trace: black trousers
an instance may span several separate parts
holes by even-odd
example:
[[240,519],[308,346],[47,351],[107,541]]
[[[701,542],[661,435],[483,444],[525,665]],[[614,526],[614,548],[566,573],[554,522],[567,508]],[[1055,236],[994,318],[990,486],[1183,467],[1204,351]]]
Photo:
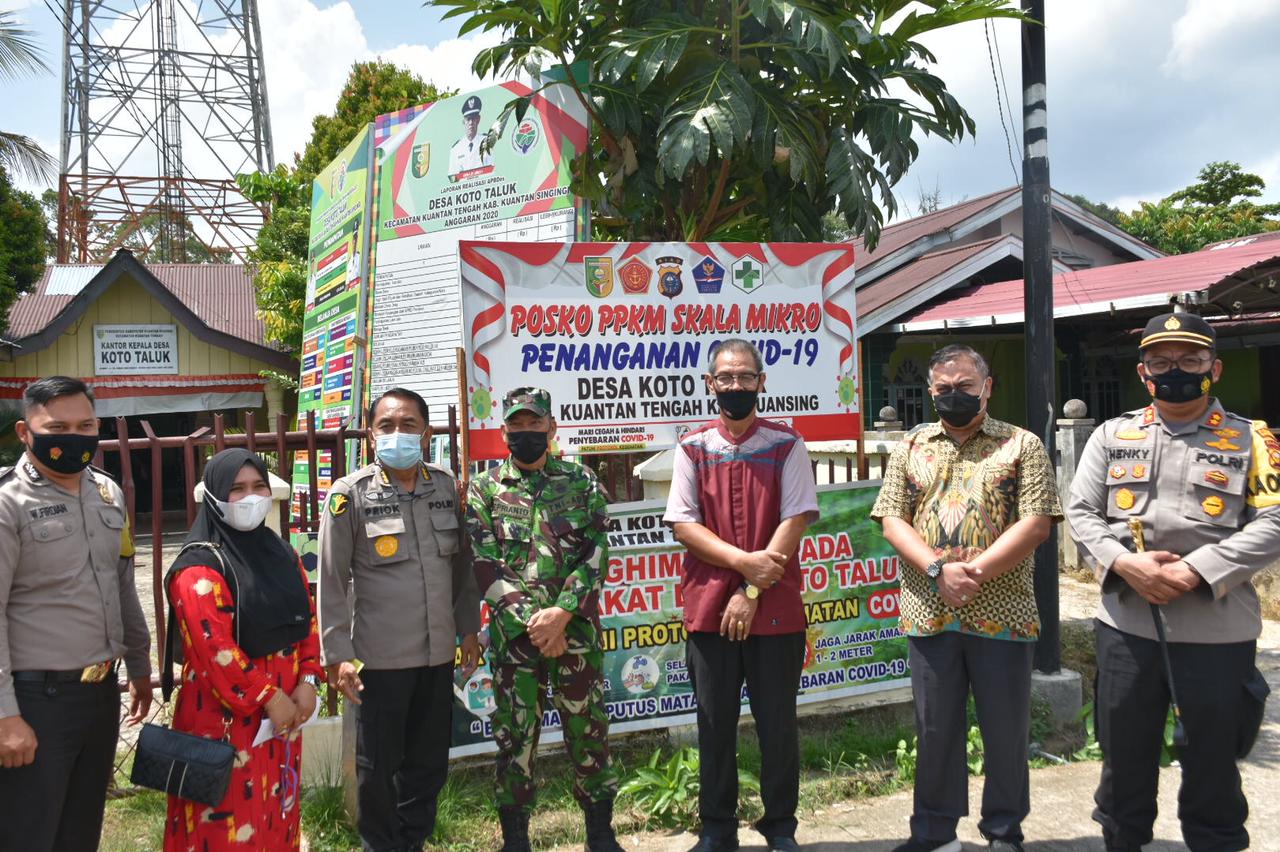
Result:
[[364,687],[357,713],[356,767],[357,771],[358,828],[365,852],[388,852],[420,849],[434,831],[438,795],[446,780],[451,733],[453,664],[435,666],[380,670],[363,669],[360,674]]
[[697,703],[698,740],[700,755],[700,812],[703,836],[722,837],[736,833],[738,790],[736,748],[742,686],[745,680],[762,753],[761,790],[765,812],[754,828],[767,838],[795,836],[799,783],[799,748],[796,715],[796,701],[805,652],[805,633],[759,636],[753,635],[744,641],[731,641],[717,633],[691,632],[686,643],[686,659]]
[[979,830],[985,838],[1022,841],[1021,823],[1030,809],[1027,755],[1030,718],[1030,684],[1034,650],[1033,642],[1006,641],[949,631],[934,636],[909,638],[909,656],[917,733],[917,766],[911,829],[913,838],[943,842],[954,838],[958,819],[968,814],[967,699],[972,689],[984,750],[984,783]]
[[99,846],[106,792],[113,771],[121,708],[118,687],[113,677],[104,682],[96,684],[15,681],[14,686],[21,717],[36,732],[37,748],[34,762],[22,768],[0,770],[0,852],[93,852]]
[[[1169,650],[1179,707],[1189,742],[1178,754],[1182,774],[1177,806],[1184,840],[1192,852],[1242,850],[1250,847],[1246,823],[1248,809],[1235,756],[1245,695],[1243,686],[1253,670],[1256,642],[1222,644],[1170,643]],[[1152,839],[1157,803],[1159,760],[1170,701],[1159,644],[1095,622],[1098,671],[1096,695],[1097,737],[1105,756],[1093,818],[1102,825],[1108,848],[1135,850]]]

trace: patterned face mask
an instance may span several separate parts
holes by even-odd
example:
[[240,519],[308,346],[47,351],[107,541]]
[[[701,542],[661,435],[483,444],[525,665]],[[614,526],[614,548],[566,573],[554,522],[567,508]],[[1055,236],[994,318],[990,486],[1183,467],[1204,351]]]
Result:
[[30,448],[32,455],[48,468],[56,472],[70,475],[78,473],[85,469],[89,464],[97,450],[99,439],[97,435],[39,433],[31,431],[32,442]]

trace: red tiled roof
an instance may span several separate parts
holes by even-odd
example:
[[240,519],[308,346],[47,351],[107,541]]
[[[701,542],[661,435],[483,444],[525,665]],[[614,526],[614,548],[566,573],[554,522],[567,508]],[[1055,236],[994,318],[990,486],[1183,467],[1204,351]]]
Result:
[[962,202],[935,212],[889,225],[882,229],[878,244],[873,251],[866,251],[862,237],[854,238],[853,242],[858,267],[863,269],[920,238],[952,228],[971,217],[1020,192],[1021,188],[1015,186]]
[[856,302],[857,313],[860,318],[906,295],[1006,238],[1004,235],[985,240],[937,250],[923,255],[913,262],[875,280],[870,284],[857,291]]
[[[1202,250],[1197,252],[1063,273],[1054,277],[1054,316],[1075,316],[1164,304],[1180,293],[1207,290],[1242,272],[1263,263],[1280,263],[1280,241],[1262,240],[1241,246]],[[1019,279],[981,285],[956,291],[897,320],[911,330],[942,327],[944,323],[952,327],[1017,323],[1023,322],[1023,281]]]
[[[226,264],[161,264],[145,264],[147,270],[184,305],[210,328],[255,345],[274,348],[266,342],[264,325],[258,316],[251,268],[242,265]],[[47,267],[33,291],[20,298],[10,310],[7,338],[18,341],[42,331],[73,301],[75,293],[49,295],[46,291],[50,284],[62,278],[75,277],[78,271],[100,271],[105,267],[68,264],[55,264]]]

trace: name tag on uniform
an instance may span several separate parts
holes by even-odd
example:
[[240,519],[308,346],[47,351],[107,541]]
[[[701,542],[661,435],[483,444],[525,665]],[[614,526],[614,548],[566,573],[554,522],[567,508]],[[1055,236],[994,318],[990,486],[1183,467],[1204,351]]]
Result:
[[363,507],[363,517],[367,520],[400,515],[401,511],[399,502],[374,505],[367,505]]
[[34,520],[39,520],[60,515],[65,514],[69,511],[68,506],[65,504],[55,504],[43,506],[39,506],[29,510],[30,517]]

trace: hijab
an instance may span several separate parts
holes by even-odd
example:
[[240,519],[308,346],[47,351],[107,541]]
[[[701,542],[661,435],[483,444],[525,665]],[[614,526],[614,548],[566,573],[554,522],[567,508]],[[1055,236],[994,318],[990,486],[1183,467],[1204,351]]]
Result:
[[[233,528],[224,519],[213,498],[228,503],[232,486],[243,467],[249,466],[269,482],[267,467],[258,455],[240,448],[231,448],[218,453],[209,460],[204,473],[205,494],[183,549],[172,565],[165,582],[166,590],[174,575],[186,567],[198,565],[211,567],[225,576],[235,603],[235,629],[238,644],[250,658],[259,658],[302,641],[311,631],[311,612],[309,592],[298,567],[298,557],[290,545],[264,523],[247,533]],[[215,545],[222,559],[210,550],[209,544]]]

